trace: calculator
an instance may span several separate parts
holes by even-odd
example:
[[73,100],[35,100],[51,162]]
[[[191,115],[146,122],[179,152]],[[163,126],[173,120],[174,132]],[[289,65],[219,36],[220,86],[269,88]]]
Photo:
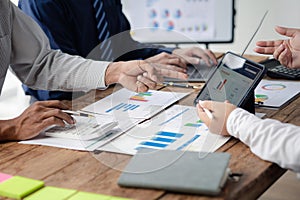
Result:
[[95,139],[99,140],[111,134],[112,129],[118,125],[118,123],[116,122],[110,122],[101,124],[99,123],[94,119],[87,117],[74,116],[76,120],[76,124],[74,125],[66,124],[65,127],[56,126],[52,126],[45,130],[45,135],[47,136],[54,137],[71,139],[88,140]]
[[288,68],[280,64],[280,62],[274,59],[270,59],[260,63],[263,64],[267,69],[267,75],[272,78],[277,78],[295,80],[300,80],[300,69],[294,69]]

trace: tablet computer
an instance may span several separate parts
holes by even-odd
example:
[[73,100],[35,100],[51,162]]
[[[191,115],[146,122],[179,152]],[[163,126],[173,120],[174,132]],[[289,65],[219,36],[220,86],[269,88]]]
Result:
[[226,100],[235,105],[241,107],[245,104],[251,94],[253,95],[253,91],[263,77],[266,72],[264,65],[251,61],[245,58],[231,52],[227,52],[219,63],[217,67],[208,80],[205,85],[194,100],[194,105],[200,100],[210,100],[222,102]]

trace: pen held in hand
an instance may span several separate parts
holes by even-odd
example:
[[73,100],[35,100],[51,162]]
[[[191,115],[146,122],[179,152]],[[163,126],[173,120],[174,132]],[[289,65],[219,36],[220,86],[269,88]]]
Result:
[[67,110],[63,110],[61,111],[70,115],[78,116],[87,117],[96,117],[94,115],[83,113],[77,111]]
[[208,118],[212,120],[214,117],[212,113],[212,112],[205,108],[202,108],[206,114],[207,114]]
[[166,86],[171,86],[175,87],[188,88],[196,89],[200,87],[199,86],[195,86],[188,84],[181,83],[167,82],[163,82],[163,85]]

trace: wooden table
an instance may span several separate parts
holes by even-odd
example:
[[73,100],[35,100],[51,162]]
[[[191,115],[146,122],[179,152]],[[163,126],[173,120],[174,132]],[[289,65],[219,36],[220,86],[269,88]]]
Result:
[[[66,188],[77,189],[77,190],[138,199],[162,199],[166,200],[183,199],[209,199],[211,197],[171,193],[162,190],[134,189],[122,188],[117,185],[117,181],[122,170],[131,158],[131,156],[105,152],[91,153],[50,147],[33,145],[25,145],[14,142],[0,143],[0,172],[28,177],[45,181],[46,185]],[[282,169],[275,164],[261,160],[250,151],[248,147],[236,139],[232,138],[223,146],[217,151],[222,152],[227,152],[231,154],[230,167],[234,172],[240,172],[244,174],[238,182],[228,181],[225,186],[221,195],[212,199],[254,199],[259,196],[283,174],[287,171]],[[275,110],[257,109],[257,111],[267,113],[267,117],[273,118],[282,121],[300,125],[300,97],[281,110]],[[72,102],[74,109],[79,109],[113,92],[113,87],[105,91],[92,91],[85,96],[79,98]],[[191,95],[179,102],[179,104],[186,105],[192,105],[193,100],[198,92],[197,89]],[[163,90],[181,91],[194,91],[192,89],[176,88],[159,88]],[[250,57],[254,60],[259,61],[257,57]]]

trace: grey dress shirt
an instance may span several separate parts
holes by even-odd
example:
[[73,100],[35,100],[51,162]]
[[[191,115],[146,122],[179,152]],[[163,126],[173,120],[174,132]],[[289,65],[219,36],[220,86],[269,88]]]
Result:
[[65,54],[58,50],[51,50],[49,44],[48,40],[44,33],[36,23],[31,18],[27,16],[8,0],[0,0],[0,93],[2,88],[9,65],[15,74],[23,83],[35,89],[70,91],[87,91],[91,89],[101,88],[105,88],[105,72],[109,62],[87,60],[77,56],[72,56]]

